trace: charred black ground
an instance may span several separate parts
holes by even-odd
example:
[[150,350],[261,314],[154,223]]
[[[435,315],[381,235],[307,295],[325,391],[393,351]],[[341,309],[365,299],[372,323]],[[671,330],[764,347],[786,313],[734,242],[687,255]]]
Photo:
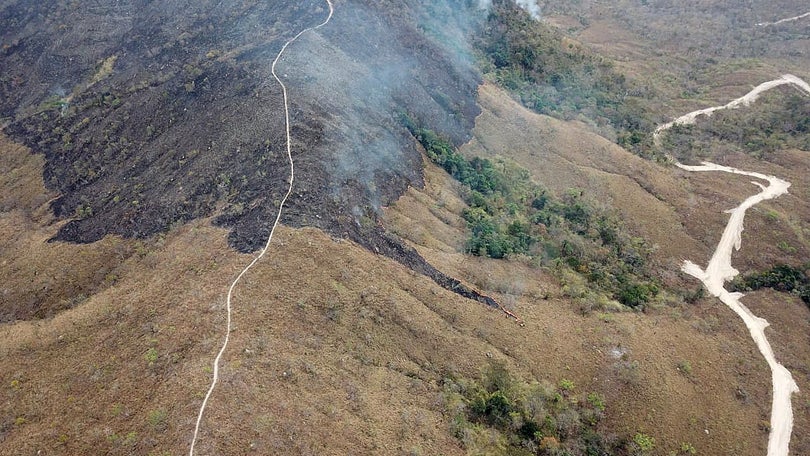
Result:
[[[0,77],[0,115],[7,134],[45,156],[45,184],[60,195],[51,205],[56,217],[70,219],[53,240],[84,243],[94,242],[109,234],[145,238],[192,219],[216,215],[215,224],[230,228],[229,243],[240,252],[253,252],[264,245],[289,178],[281,90],[271,75],[271,63],[283,43],[300,31],[323,20],[328,12],[323,1],[167,2],[98,2],[94,7],[74,9],[69,2],[40,3],[20,0],[8,3],[0,12],[3,25],[0,65],[6,69]],[[495,304],[430,266],[415,251],[377,225],[379,209],[395,200],[410,186],[422,186],[422,159],[400,117],[405,111],[459,144],[467,139],[479,109],[474,101],[480,78],[466,49],[465,35],[468,31],[466,1],[431,6],[406,1],[395,9],[369,0],[340,3],[329,26],[300,38],[277,67],[289,88],[296,184],[281,221],[293,227],[316,226],[338,237],[348,238],[431,277],[442,286],[490,305]]]

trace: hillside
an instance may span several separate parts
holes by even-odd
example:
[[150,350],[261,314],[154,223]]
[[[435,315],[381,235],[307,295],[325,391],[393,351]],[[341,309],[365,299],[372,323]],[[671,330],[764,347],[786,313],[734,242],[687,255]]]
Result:
[[[695,109],[723,104],[784,71],[810,77],[810,60],[803,52],[807,22],[777,25],[773,34],[743,24],[777,19],[796,2],[739,11],[721,1],[710,3],[721,27],[740,26],[723,38],[688,10],[663,2],[540,6],[540,22],[509,1],[381,2],[334,1],[334,15],[324,27],[300,35],[279,61],[279,75],[288,90],[295,181],[268,251],[233,289],[230,341],[219,364],[219,381],[203,414],[194,454],[505,454],[648,454],[765,455],[771,420],[771,378],[768,366],[739,318],[680,269],[684,259],[705,265],[719,240],[730,210],[757,190],[745,176],[682,171],[661,157],[670,152],[686,162],[704,158],[791,181],[790,193],[749,209],[734,267],[749,275],[784,263],[803,271],[810,255],[810,163],[807,159],[807,97],[789,90],[775,90],[748,110],[731,111],[667,133],[667,151],[653,149],[653,126]],[[325,19],[327,2],[97,2],[91,7],[10,0],[0,5],[0,116],[0,356],[0,454],[188,454],[198,412],[212,378],[212,363],[225,337],[227,289],[266,242],[291,175],[285,148],[284,98],[271,73],[272,60],[293,36]],[[810,309],[798,296],[763,287],[742,299],[751,311],[772,323],[766,333],[779,360],[797,381],[790,455],[810,453]],[[474,208],[512,223],[500,236],[524,236],[525,248],[502,256],[472,248]],[[497,181],[511,175],[513,188],[478,192],[460,169]],[[498,52],[523,46],[521,35],[532,43],[536,60],[498,60]],[[623,302],[624,285],[654,289],[636,306]],[[526,209],[547,217],[520,232]],[[436,143],[451,155],[436,158]]]
[[[4,31],[3,65],[14,70],[4,75],[2,116],[7,118],[6,133],[45,155],[45,185],[59,195],[50,203],[55,216],[68,220],[53,239],[74,242],[95,242],[108,233],[144,239],[196,218],[216,215],[215,224],[231,228],[229,243],[243,253],[258,250],[265,242],[289,177],[286,157],[280,87],[270,83],[270,63],[282,44],[306,23],[325,14],[322,2],[273,7],[261,1],[228,7],[199,4],[181,16],[169,8],[133,8],[119,12],[120,6],[98,7],[92,14],[78,15],[66,3],[27,9],[11,3],[3,9],[10,23],[21,23]],[[293,54],[285,64],[301,70],[290,79],[293,148],[306,152],[296,157],[301,173],[283,220],[291,226],[313,226],[382,251],[434,276],[439,282],[449,280],[407,253],[396,253],[400,246],[372,228],[380,207],[395,199],[409,185],[421,185],[420,158],[397,116],[407,110],[459,142],[465,139],[477,110],[474,98],[479,76],[455,49],[444,49],[389,9],[357,3],[340,8],[325,36],[304,36],[303,51]],[[83,49],[85,36],[77,32],[63,36],[65,26],[35,27],[61,20],[80,30],[99,16],[121,18],[102,22],[101,36],[90,49]],[[399,14],[439,20],[429,8],[417,4]],[[52,60],[39,58],[41,51],[65,61],[59,72],[49,70]],[[401,36],[381,49],[374,37],[393,32]],[[393,74],[409,72],[415,77],[394,81]],[[271,35],[257,35],[257,27],[270,27]],[[343,98],[321,96],[325,93],[343,93]],[[9,311],[20,319],[29,313]]]

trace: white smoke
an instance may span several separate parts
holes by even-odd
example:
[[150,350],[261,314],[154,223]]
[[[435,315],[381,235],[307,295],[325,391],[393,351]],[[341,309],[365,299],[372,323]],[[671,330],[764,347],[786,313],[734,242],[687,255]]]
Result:
[[[541,16],[541,10],[539,6],[535,0],[514,0],[519,6],[530,14],[533,19],[539,20]],[[478,0],[478,4],[480,9],[489,9],[492,4],[492,0]]]
[[535,0],[516,0],[516,3],[530,14],[533,19],[538,20],[540,19],[541,12],[540,8]]

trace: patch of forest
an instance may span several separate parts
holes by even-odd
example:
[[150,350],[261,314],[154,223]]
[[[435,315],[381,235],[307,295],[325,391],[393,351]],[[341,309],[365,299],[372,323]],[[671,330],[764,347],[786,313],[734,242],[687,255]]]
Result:
[[[655,439],[647,434],[637,433],[633,436],[612,434],[602,429],[599,424],[606,411],[605,399],[598,393],[578,393],[574,382],[563,378],[557,386],[536,381],[527,382],[512,375],[502,363],[493,362],[484,368],[480,379],[445,377],[443,387],[445,413],[450,417],[453,432],[470,454],[505,455],[648,455],[655,447]],[[684,443],[679,454],[694,454],[693,446]]]
[[758,290],[764,288],[769,288],[779,291],[793,294],[801,298],[803,302],[810,307],[810,278],[807,277],[805,271],[810,268],[810,264],[806,264],[801,267],[795,267],[783,264],[779,264],[768,270],[760,272],[755,272],[739,276],[731,282],[731,291],[744,292]]
[[[564,195],[557,197],[531,179],[529,171],[505,159],[492,160],[480,158],[467,159],[458,152],[450,142],[428,129],[418,127],[406,119],[409,128],[424,148],[429,159],[440,166],[462,185],[462,196],[469,207],[462,213],[468,228],[468,237],[465,248],[469,254],[494,258],[529,258],[534,264],[555,267],[561,275],[566,276],[576,298],[598,289],[608,297],[632,308],[642,308],[659,293],[659,287],[648,265],[650,249],[643,239],[632,236],[617,217],[590,200],[581,190],[571,189]],[[570,280],[573,273],[585,281]]]

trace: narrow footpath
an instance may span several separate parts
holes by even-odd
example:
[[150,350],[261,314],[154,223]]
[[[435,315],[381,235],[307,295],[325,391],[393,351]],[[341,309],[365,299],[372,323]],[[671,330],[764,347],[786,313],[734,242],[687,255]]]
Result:
[[332,18],[334,11],[334,7],[331,0],[326,0],[329,10],[327,18],[321,23],[315,26],[304,29],[284,44],[272,63],[271,73],[282,89],[284,106],[286,134],[286,149],[290,170],[290,174],[288,190],[280,202],[276,217],[265,245],[259,253],[239,274],[231,284],[228,290],[226,302],[226,309],[227,315],[224,341],[213,363],[213,375],[211,383],[199,410],[189,451],[189,456],[193,456],[198,438],[202,419],[209,400],[218,382],[220,361],[227,348],[231,331],[232,313],[232,297],[234,290],[239,282],[245,275],[267,252],[272,241],[275,231],[279,224],[284,206],[292,192],[295,178],[295,172],[291,144],[291,132],[288,97],[287,88],[276,73],[276,68],[285,50],[303,34],[325,26]]
[[810,12],[808,12],[803,14],[796,16],[783,19],[772,22],[765,22],[757,23],[756,26],[764,27],[782,24],[783,23],[795,21],[810,17]]

